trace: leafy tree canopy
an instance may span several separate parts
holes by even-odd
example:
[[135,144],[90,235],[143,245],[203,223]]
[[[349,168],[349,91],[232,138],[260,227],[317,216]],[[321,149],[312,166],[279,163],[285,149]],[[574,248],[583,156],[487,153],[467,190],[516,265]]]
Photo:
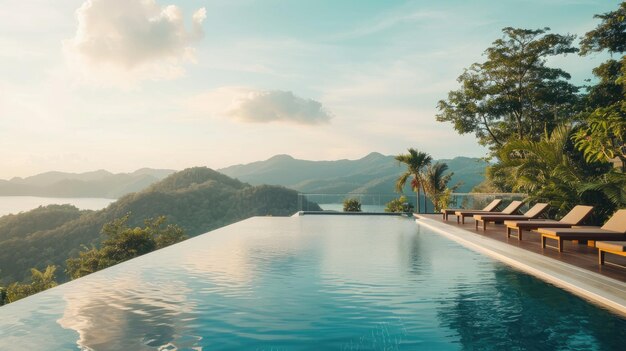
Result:
[[[599,79],[599,83],[590,88],[587,98],[589,109],[583,113],[584,123],[573,137],[579,150],[583,151],[587,161],[607,161],[620,160],[622,173],[626,172],[626,57],[623,56],[620,61],[610,60],[595,68],[593,72]],[[622,2],[620,6],[616,11],[594,16],[602,20],[600,24],[593,30],[587,33],[581,42],[581,54],[587,54],[593,52],[607,51],[612,54],[617,53],[622,54],[626,48],[626,2]]]
[[510,140],[517,139],[539,140],[545,130],[549,132],[562,122],[566,120],[576,111],[578,102],[578,88],[568,82],[570,75],[562,69],[545,66],[548,57],[578,52],[572,45],[574,35],[548,34],[549,28],[532,30],[507,27],[503,29],[504,37],[495,41],[485,52],[487,59],[484,63],[473,63],[458,79],[462,88],[449,92],[447,100],[439,100],[437,120],[443,122],[451,122],[460,134],[473,133],[477,136],[479,143],[489,147],[493,152]]
[[102,232],[108,238],[103,241],[100,249],[93,247],[80,252],[78,258],[70,258],[66,261],[68,274],[75,279],[116,264],[184,240],[186,236],[182,228],[172,224],[165,226],[165,216],[145,220],[145,226],[132,228],[127,225],[130,215],[129,214],[104,225]]
[[594,16],[594,18],[598,18],[602,20],[600,24],[593,30],[587,33],[581,41],[581,54],[585,55],[594,52],[598,52],[606,50],[612,53],[621,53],[625,51],[626,47],[626,2],[622,2],[617,10],[603,14]]

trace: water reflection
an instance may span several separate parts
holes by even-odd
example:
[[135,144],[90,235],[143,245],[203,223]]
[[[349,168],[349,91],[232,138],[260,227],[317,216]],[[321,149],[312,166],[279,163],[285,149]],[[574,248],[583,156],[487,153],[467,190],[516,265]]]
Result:
[[[465,349],[494,350],[615,350],[620,348],[626,335],[626,321],[610,314],[566,292],[544,283],[533,277],[499,266],[493,272],[492,279],[485,279],[479,289],[474,285],[459,284],[455,287],[456,295],[453,299],[442,301],[438,314],[442,325],[450,328],[458,333],[460,342]],[[609,328],[602,320],[612,320],[612,324]]]
[[150,273],[144,276],[132,274],[119,276],[114,279],[107,279],[96,284],[83,284],[80,290],[69,290],[64,296],[66,307],[62,316],[57,322],[64,328],[74,330],[79,334],[76,344],[79,348],[89,350],[154,350],[164,347],[177,348],[192,347],[201,337],[185,334],[187,325],[197,317],[193,312],[195,305],[187,297],[189,290],[180,282],[161,282],[157,284],[150,283]]

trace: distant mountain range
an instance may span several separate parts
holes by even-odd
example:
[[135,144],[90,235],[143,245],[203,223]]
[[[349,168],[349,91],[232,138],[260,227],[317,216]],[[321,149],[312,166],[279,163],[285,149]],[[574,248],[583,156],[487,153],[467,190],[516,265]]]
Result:
[[0,196],[33,196],[56,197],[85,197],[118,198],[126,194],[142,190],[175,172],[175,170],[143,168],[131,173],[122,173],[114,174],[105,170],[82,173],[48,172],[25,178],[16,177],[9,180],[0,180]]
[[[254,216],[288,216],[298,211],[298,195],[296,191],[278,186],[251,186],[207,168],[198,167],[177,172],[139,192],[126,195],[100,211],[79,210],[71,205],[53,205],[18,214],[0,217],[0,282],[20,281],[29,275],[31,266],[42,270],[48,263],[64,267],[66,259],[77,254],[83,245],[97,244],[102,238],[100,232],[104,224],[131,212],[128,226],[142,226],[145,219],[165,215],[169,223],[180,225],[190,237]],[[321,210],[316,204],[308,203],[307,207],[316,210]],[[57,274],[64,280],[63,269],[58,269]]]
[[[355,193],[370,194],[393,193],[395,180],[405,169],[395,161],[394,156],[388,156],[373,152],[358,160],[314,161],[296,159],[288,155],[277,155],[267,160],[221,168],[219,172],[253,185],[267,184],[284,186],[304,193],[335,194]],[[18,177],[8,180],[0,180],[0,196],[86,197],[119,198],[127,194],[140,191],[176,172],[175,170],[143,168],[131,173],[120,173],[116,174],[103,170],[81,173],[48,172],[25,178]],[[462,183],[457,192],[467,192],[484,180],[484,174],[487,162],[479,158],[458,157],[439,160],[448,164],[450,172],[455,173],[450,184]],[[406,191],[411,192],[407,186]]]
[[[218,171],[229,176],[254,185],[262,184],[281,185],[305,193],[325,193],[329,194],[342,193],[361,193],[365,194],[380,193],[393,193],[396,179],[405,169],[403,165],[399,165],[393,156],[387,156],[375,152],[357,160],[317,161],[298,160],[288,155],[278,155],[266,160],[219,169]],[[437,160],[446,163],[449,167],[449,171],[454,173],[450,185],[462,182],[457,192],[467,192],[480,183],[485,179],[485,169],[488,163],[480,158],[457,157],[452,159]]]

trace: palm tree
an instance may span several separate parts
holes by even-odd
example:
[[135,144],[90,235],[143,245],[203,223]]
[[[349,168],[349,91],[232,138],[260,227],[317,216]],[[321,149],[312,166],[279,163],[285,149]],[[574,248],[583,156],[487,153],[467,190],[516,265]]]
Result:
[[[428,165],[425,174],[425,178],[423,183],[423,187],[425,192],[431,200],[436,211],[440,211],[442,197],[448,191],[449,191],[447,186],[453,174],[453,173],[444,174],[448,168],[447,164],[438,162],[433,165]],[[452,191],[458,187],[456,184],[451,190]]]
[[411,188],[417,195],[417,205],[416,209],[419,214],[420,208],[419,201],[420,191],[423,187],[423,169],[431,163],[432,157],[426,153],[418,151],[412,148],[408,149],[409,154],[402,154],[395,157],[398,162],[407,166],[407,170],[396,180],[396,191],[401,193],[408,179],[412,177],[411,184]]

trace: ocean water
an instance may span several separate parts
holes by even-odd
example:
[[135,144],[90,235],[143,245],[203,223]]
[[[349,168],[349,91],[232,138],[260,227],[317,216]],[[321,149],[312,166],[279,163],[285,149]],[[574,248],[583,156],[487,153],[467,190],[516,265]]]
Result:
[[621,350],[626,339],[626,320],[564,291],[456,244],[406,218],[381,216],[320,216],[282,217],[256,217],[211,232],[63,285],[0,308],[0,350]]
[[80,209],[98,210],[106,207],[117,199],[95,198],[55,198],[26,196],[0,196],[0,216],[28,211],[36,208],[40,206],[44,206],[52,204],[70,204],[75,206]]

